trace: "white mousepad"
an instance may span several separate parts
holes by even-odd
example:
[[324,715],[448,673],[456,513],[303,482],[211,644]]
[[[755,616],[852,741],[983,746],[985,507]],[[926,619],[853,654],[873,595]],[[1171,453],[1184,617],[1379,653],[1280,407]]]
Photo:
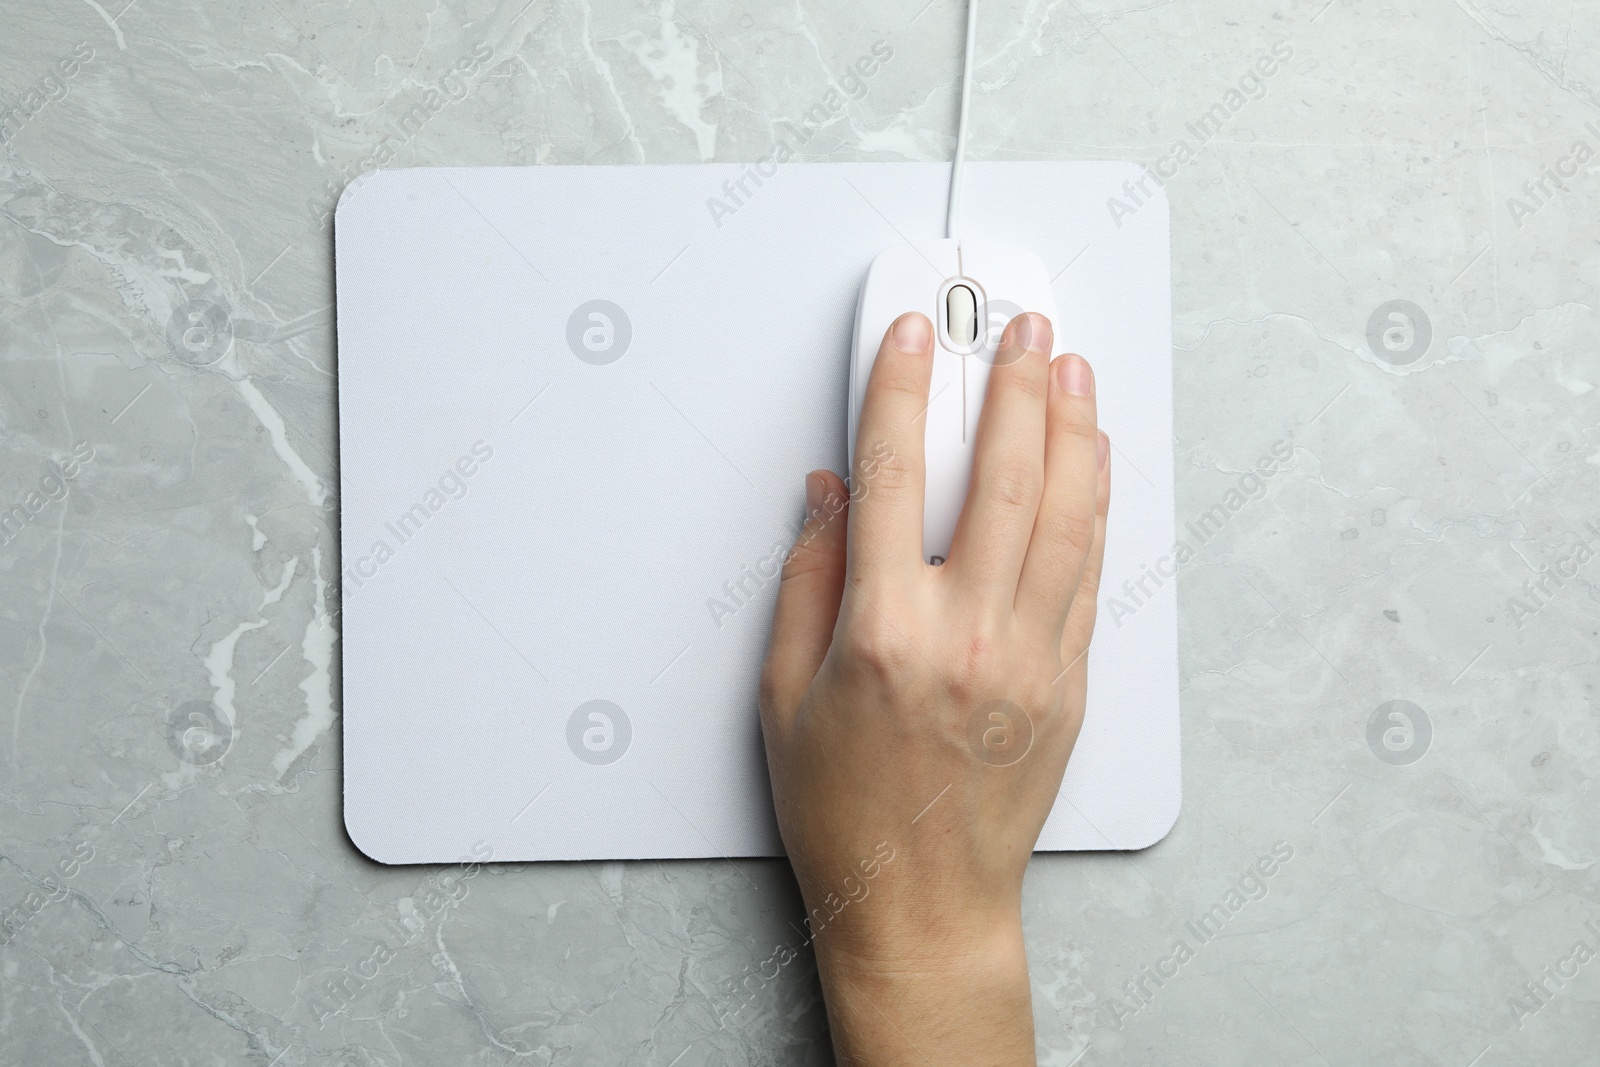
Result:
[[[782,559],[803,514],[803,474],[819,466],[845,472],[846,371],[857,292],[872,257],[893,243],[942,232],[948,164],[770,164],[417,169],[372,172],[350,185],[336,210],[336,253],[341,466],[345,824],[354,844],[381,863],[780,856],[755,697]],[[1127,163],[969,163],[964,230],[1032,248],[1052,272],[1061,321],[1056,350],[1083,352],[1096,367],[1101,420],[1115,444],[1115,490],[1086,721],[1039,849],[1139,849],[1162,838],[1181,805],[1175,580],[1149,581],[1149,566],[1171,558],[1175,537],[1169,215],[1159,191],[1131,215],[1106,208],[1143,171]],[[1108,595],[1144,578],[1147,597],[1113,617]]]

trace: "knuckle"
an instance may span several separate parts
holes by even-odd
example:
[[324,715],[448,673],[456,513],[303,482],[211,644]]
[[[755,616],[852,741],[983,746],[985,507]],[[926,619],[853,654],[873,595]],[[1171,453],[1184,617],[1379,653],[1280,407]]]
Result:
[[1035,727],[1050,721],[1050,710],[1057,704],[1051,683],[1051,677],[1042,673],[1039,677],[1031,678],[1018,685],[1015,690],[1015,700],[1028,716]]
[[856,614],[851,620],[843,639],[843,649],[845,660],[852,668],[879,681],[892,682],[904,677],[911,666],[916,653],[910,642],[901,630],[874,610]]
[[780,570],[770,572],[760,563],[744,572],[730,584],[742,595],[748,596],[763,588],[775,577],[777,581],[778,596],[807,596],[819,578],[826,580],[844,565],[842,552],[823,545],[809,544],[792,548],[787,555]]
[[920,403],[927,399],[929,372],[911,358],[897,352],[880,357],[868,386],[889,396],[905,400],[914,400]]
[[910,464],[898,452],[879,461],[871,479],[872,490],[890,493],[900,493],[908,491],[916,484],[917,477]]
[[1054,424],[1053,432],[1064,443],[1086,443],[1092,447],[1097,447],[1098,427],[1095,420],[1084,416],[1071,403],[1059,406],[1057,418],[1053,420]]
[[[814,533],[809,530],[783,555],[781,569],[779,573],[780,589],[791,582],[804,579],[827,570],[836,565],[833,555],[820,542],[820,529]],[[770,573],[763,570],[759,563],[756,571],[764,578],[770,578]]]
[[1045,365],[1037,358],[1025,358],[1013,364],[996,370],[994,385],[1021,400],[1044,402],[1048,395],[1048,379]]
[[1039,594],[1050,597],[1071,595],[1071,580],[1081,565],[1084,555],[1075,549],[1064,539],[1054,536],[1035,537],[1029,548],[1029,570],[1038,576]]
[[1040,496],[1042,477],[1033,464],[1014,458],[1008,458],[996,463],[985,471],[981,481],[982,492],[1004,505],[1019,508],[1036,505]]
[[803,535],[784,555],[780,575],[780,583],[786,583],[813,573],[823,566],[824,560],[812,542]]
[[1075,564],[1086,554],[1093,543],[1096,530],[1095,516],[1069,511],[1053,517],[1050,523],[1050,541],[1058,546],[1063,555]]
[[996,627],[983,625],[964,635],[949,662],[947,685],[953,696],[961,703],[986,700],[993,696],[1004,679],[1003,663],[1006,651],[1004,642]]

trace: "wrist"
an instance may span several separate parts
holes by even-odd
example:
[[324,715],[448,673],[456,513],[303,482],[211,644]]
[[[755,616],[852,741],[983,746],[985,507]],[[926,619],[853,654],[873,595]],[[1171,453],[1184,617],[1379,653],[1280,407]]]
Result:
[[892,975],[902,971],[971,972],[1006,973],[1027,969],[1019,905],[895,908],[886,900],[862,906],[854,915],[842,915],[815,932],[814,946],[820,968],[836,968],[852,976]]
[[908,850],[880,849],[881,862],[856,879],[833,870],[823,875],[808,866],[799,880],[807,907],[807,922],[821,965],[836,964],[858,970],[906,965],[953,969],[1005,960],[1011,962],[1022,952],[1021,881],[986,872],[952,877],[950,873],[918,862],[918,856]]
[[1030,982],[1019,914],[951,922],[920,931],[900,930],[865,939],[856,934],[829,937],[826,930],[816,940],[817,963],[839,1060],[874,1067],[904,1064],[1018,1065],[1035,1063]]

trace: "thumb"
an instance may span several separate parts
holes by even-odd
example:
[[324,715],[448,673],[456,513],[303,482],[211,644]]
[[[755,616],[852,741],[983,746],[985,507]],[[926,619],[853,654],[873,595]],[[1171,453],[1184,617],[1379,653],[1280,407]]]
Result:
[[783,567],[766,663],[762,673],[761,702],[763,715],[787,721],[794,713],[828,651],[839,611],[845,578],[847,517],[849,493],[841,479],[830,471],[814,471],[806,477],[807,520]]

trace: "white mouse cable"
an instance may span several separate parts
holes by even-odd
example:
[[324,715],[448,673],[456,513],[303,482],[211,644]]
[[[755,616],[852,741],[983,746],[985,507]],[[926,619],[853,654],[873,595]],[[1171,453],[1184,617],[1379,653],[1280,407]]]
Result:
[[959,236],[959,220],[962,176],[968,133],[968,120],[978,13],[978,0],[968,0],[967,20],[956,146],[951,178],[947,216],[946,237],[953,240]]
[[[959,239],[959,220],[961,201],[961,188],[968,133],[968,123],[978,12],[978,0],[968,0],[967,17],[956,146],[951,175],[947,209],[946,239]],[[962,440],[966,442],[968,417],[967,355],[963,354],[960,362],[962,385]],[[960,248],[957,244],[958,272],[960,268]]]

